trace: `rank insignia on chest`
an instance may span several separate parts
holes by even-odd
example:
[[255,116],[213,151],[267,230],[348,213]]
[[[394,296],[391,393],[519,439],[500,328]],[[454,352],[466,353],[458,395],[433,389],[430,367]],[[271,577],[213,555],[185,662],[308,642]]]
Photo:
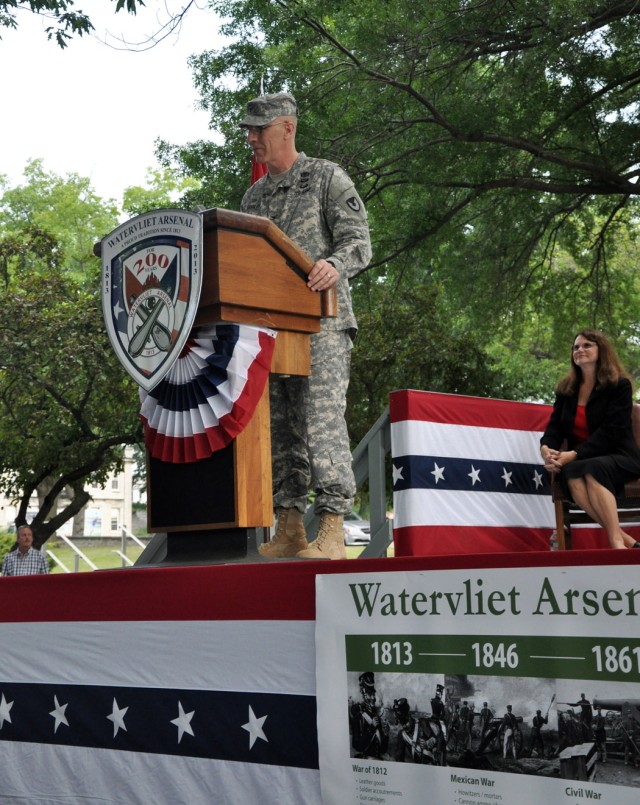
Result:
[[310,175],[308,171],[306,171],[301,173],[300,178],[299,184],[299,188],[301,192],[307,192],[310,188]]

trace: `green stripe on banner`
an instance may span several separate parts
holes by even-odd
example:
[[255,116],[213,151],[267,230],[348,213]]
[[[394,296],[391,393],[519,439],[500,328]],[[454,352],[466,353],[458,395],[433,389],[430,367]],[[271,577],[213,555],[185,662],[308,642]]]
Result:
[[510,635],[378,635],[346,635],[347,671],[396,672],[442,674],[469,674],[499,676],[522,676],[566,679],[640,681],[640,640],[592,636],[585,637]]

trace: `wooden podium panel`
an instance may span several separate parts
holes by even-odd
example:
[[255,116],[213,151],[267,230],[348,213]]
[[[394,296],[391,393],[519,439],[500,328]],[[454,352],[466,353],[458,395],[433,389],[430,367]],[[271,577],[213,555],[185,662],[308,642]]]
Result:
[[249,423],[233,442],[235,446],[234,464],[236,523],[238,527],[270,526],[273,522],[273,512],[269,389],[268,383]]
[[[265,240],[257,235],[248,235],[234,230],[218,229],[204,233],[205,264],[200,307],[218,303],[264,311],[266,295],[269,299],[269,314],[281,317],[283,321],[289,320],[303,330],[318,332],[321,307],[320,295],[309,291],[306,285],[306,275],[301,276],[276,248],[265,248]],[[213,255],[212,259],[217,259],[217,271],[211,270],[207,264],[207,255]]]
[[315,263],[268,219],[220,209],[213,209],[203,213],[203,281],[199,307],[195,321],[196,325],[220,321],[227,321],[259,325],[281,330],[306,333],[319,332],[321,316],[336,316],[335,289],[320,293],[311,292],[305,279]]
[[284,331],[279,331],[276,340],[272,359],[271,374],[311,375],[311,364],[309,338],[307,334]]

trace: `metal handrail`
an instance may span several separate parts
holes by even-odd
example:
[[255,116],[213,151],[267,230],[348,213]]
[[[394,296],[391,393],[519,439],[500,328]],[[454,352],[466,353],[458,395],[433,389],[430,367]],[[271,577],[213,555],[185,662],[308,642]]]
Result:
[[115,551],[122,559],[122,567],[131,566],[134,564],[126,555],[128,539],[132,539],[139,546],[144,549],[147,545],[124,526],[121,526],[121,547],[120,551]]
[[123,566],[124,568],[125,564],[128,566],[133,566],[133,561],[126,556],[126,554],[119,550],[115,549],[114,548],[113,552],[120,556],[123,561]]
[[138,544],[138,546],[142,548],[146,547],[146,543],[141,540],[134,534],[125,527],[123,525],[121,528],[123,540],[128,538],[131,539]]
[[84,561],[90,566],[92,570],[96,570],[99,568],[67,537],[61,534],[56,535],[74,551],[75,555],[80,558]]
[[72,572],[50,549],[46,549],[46,554],[53,559],[53,560],[65,573],[69,574]]
[[[79,572],[79,560],[84,561],[93,570],[99,570],[98,566],[93,563],[68,537],[59,534],[56,536],[72,549],[74,556],[74,567],[71,571],[50,549],[46,549],[46,554],[51,557],[56,564],[66,573]],[[126,554],[127,539],[131,539],[138,545],[144,549],[145,543],[127,529],[121,526],[122,538],[122,550],[114,549],[114,551],[122,560],[122,567],[129,567],[135,564]]]

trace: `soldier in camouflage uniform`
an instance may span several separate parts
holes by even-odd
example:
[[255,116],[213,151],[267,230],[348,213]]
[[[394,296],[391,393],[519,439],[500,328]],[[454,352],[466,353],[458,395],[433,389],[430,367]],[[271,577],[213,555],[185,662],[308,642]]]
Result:
[[[311,377],[272,375],[270,382],[274,507],[278,521],[273,539],[260,549],[264,556],[322,559],[345,559],[343,517],[351,511],[356,490],[345,413],[350,367],[350,353],[357,330],[348,281],[367,266],[372,253],[365,208],[347,174],[337,165],[326,160],[311,158],[296,150],[297,104],[289,93],[260,96],[249,102],[242,125],[257,162],[266,165],[269,172],[246,192],[241,205],[244,212],[269,218],[316,262],[308,276],[308,287],[315,293],[337,286],[338,317],[322,319],[320,332],[311,336]],[[317,539],[308,547],[303,522],[310,485],[316,492],[315,511],[321,516]]]

